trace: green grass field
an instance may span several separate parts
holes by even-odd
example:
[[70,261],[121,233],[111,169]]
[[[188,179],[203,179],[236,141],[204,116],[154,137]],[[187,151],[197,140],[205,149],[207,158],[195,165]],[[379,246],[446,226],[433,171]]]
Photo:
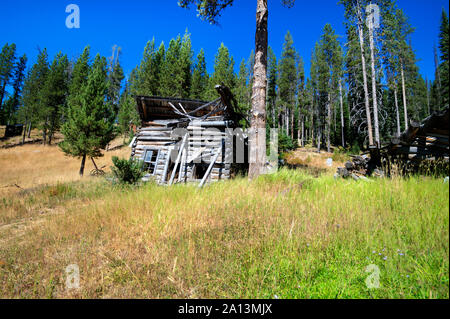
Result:
[[[5,196],[0,203],[0,297],[7,298],[312,298],[449,298],[449,186],[440,178],[415,177],[373,180],[369,182],[334,179],[328,176],[315,178],[300,171],[283,170],[276,174],[264,176],[252,182],[243,178],[215,184],[200,190],[193,186],[181,185],[168,188],[149,184],[140,188],[116,188],[101,179],[39,187],[20,196]],[[80,289],[65,290],[65,268],[71,264],[78,264],[80,271]],[[365,271],[370,264],[379,268],[379,288],[367,288],[366,281],[377,277],[377,271]]]

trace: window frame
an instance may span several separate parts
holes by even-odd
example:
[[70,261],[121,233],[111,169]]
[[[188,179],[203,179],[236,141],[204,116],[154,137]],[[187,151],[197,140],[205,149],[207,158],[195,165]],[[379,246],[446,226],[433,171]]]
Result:
[[[142,159],[143,163],[143,170],[147,172],[151,175],[154,176],[156,172],[157,168],[157,165],[160,157],[161,151],[160,149],[150,148],[146,148],[143,155]],[[149,162],[146,161],[147,155],[150,151],[152,154]],[[151,160],[154,155],[156,151],[156,157],[155,162]],[[150,169],[153,165],[153,171],[152,173]]]

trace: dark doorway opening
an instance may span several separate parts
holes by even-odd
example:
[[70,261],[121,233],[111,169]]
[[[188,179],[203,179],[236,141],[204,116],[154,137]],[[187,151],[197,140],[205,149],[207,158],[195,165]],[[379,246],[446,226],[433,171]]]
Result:
[[193,170],[193,179],[196,180],[202,180],[206,173],[209,166],[209,164],[201,163],[199,164],[195,164]]

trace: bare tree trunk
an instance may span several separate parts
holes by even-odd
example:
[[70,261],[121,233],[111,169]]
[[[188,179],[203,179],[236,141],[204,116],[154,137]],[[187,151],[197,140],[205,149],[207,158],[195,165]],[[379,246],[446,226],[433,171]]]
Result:
[[80,169],[79,174],[82,177],[84,173],[85,164],[86,160],[86,155],[83,155]]
[[333,102],[332,106],[333,122],[333,136],[336,136],[337,126],[337,114],[334,101]]
[[268,34],[268,13],[267,0],[257,0],[256,26],[255,41],[255,52],[254,81],[252,91],[252,107],[251,128],[253,132],[250,136],[251,154],[252,154],[249,166],[249,178],[252,179],[257,177],[261,174],[265,173],[266,155],[266,147],[265,120],[266,116],[265,112],[266,102],[267,58]]
[[48,116],[44,124],[43,131],[43,144],[46,145],[47,139],[47,130],[48,120]]
[[32,126],[31,119],[28,127],[27,138],[31,138],[31,132]]
[[6,87],[6,81],[4,81],[1,88],[0,89],[0,110],[4,109],[3,108],[3,101],[5,93]]
[[289,127],[290,129],[289,120],[289,110],[286,106],[285,111],[285,123],[286,135],[289,136],[290,132]]
[[305,121],[304,117],[302,117],[301,124],[301,147],[304,147],[305,145],[305,134],[304,119]]
[[396,111],[396,115],[397,129],[397,137],[400,137],[401,133],[400,116],[398,104],[397,91],[397,84],[395,84],[394,91],[394,99]]
[[330,152],[331,150],[330,131],[331,133],[331,95],[332,94],[328,93],[327,110],[327,128],[326,132],[327,136],[326,135],[327,141],[327,152]]
[[311,97],[311,108],[310,117],[311,115],[310,122],[310,129],[311,145],[314,145],[315,132],[314,125],[314,94],[312,94]]
[[28,120],[26,118],[25,123],[23,130],[22,143],[23,145],[25,142],[26,133],[28,124]]
[[320,153],[321,147],[321,129],[319,125],[318,129],[317,144],[317,149],[318,153]]
[[280,130],[283,130],[283,122],[282,111],[280,108],[280,112],[277,115],[278,126]]
[[304,128],[304,124],[305,116],[302,115],[300,110],[300,106],[299,105],[298,120],[297,124],[298,128],[297,132],[298,138],[298,142],[299,146],[303,147],[304,145],[304,134],[305,136]]
[[54,135],[55,131],[55,125],[54,120],[50,120],[49,137],[49,143],[47,144],[51,145]]
[[439,68],[439,64],[436,46],[434,46],[434,53],[435,71],[435,76],[438,81],[438,87],[437,91],[438,95],[438,110],[440,110],[441,104],[441,78]]
[[295,137],[295,120],[294,113],[295,113],[293,109],[290,110],[291,124],[291,135],[293,141]]
[[358,0],[357,4],[358,24],[358,29],[360,46],[362,66],[363,78],[364,87],[365,105],[367,122],[368,136],[370,145],[374,144],[372,128],[372,122],[370,110],[370,105],[368,89],[367,80],[366,66],[365,57],[364,40],[363,29],[363,22],[360,5]]
[[272,105],[272,121],[274,127],[276,125],[275,116],[275,105]]
[[340,109],[341,127],[341,135],[342,147],[345,147],[345,125],[344,121],[343,102],[342,87],[341,78],[339,81],[339,86],[340,104]]
[[297,123],[297,140],[299,145],[301,146],[302,144],[301,140],[302,138],[302,131],[301,133],[302,127],[301,129],[302,123],[302,117],[300,113],[300,105],[299,108]]
[[379,122],[378,119],[377,91],[376,84],[376,74],[375,65],[374,52],[373,25],[372,20],[369,24],[369,38],[371,55],[372,85],[373,110],[374,114],[374,120],[375,142],[378,148],[380,146]]
[[429,89],[429,82],[427,78],[426,80],[427,96],[427,114],[430,115],[431,115],[430,104]]
[[303,134],[302,132],[303,138],[303,146],[304,148],[309,138],[310,128],[307,128],[306,126],[309,120],[307,115],[305,115],[302,120],[302,126]]
[[286,133],[289,137],[290,133],[289,116],[289,110],[286,106],[285,117]]
[[406,93],[405,82],[404,78],[404,74],[403,63],[401,63],[401,72],[402,88],[403,102],[404,110],[404,114],[405,130],[407,130],[409,125],[408,124],[408,113],[407,108]]

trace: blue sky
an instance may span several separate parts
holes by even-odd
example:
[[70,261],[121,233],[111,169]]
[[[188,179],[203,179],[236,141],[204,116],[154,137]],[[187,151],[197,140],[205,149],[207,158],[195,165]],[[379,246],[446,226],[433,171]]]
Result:
[[[222,41],[229,48],[236,62],[236,71],[242,58],[247,59],[254,46],[255,18],[256,0],[236,0],[234,5],[226,10],[220,19],[220,26],[213,26],[199,19],[194,7],[188,10],[177,7],[177,0],[69,0],[49,0],[45,1],[29,0],[2,0],[0,6],[0,45],[13,42],[17,44],[19,54],[26,53],[32,63],[36,60],[37,48],[47,48],[51,58],[60,50],[72,57],[78,56],[86,45],[91,45],[92,56],[98,52],[105,56],[110,56],[113,45],[119,45],[122,49],[121,61],[127,75],[140,61],[145,44],[154,37],[158,45],[162,40],[167,44],[173,38],[189,29],[194,50],[196,55],[202,47],[206,52],[208,72],[212,72],[214,57]],[[310,56],[314,44],[320,37],[324,25],[329,22],[339,35],[345,36],[343,9],[335,0],[310,1],[298,0],[292,9],[282,7],[281,0],[269,0],[269,43],[279,58],[285,34],[288,29],[293,36],[295,46],[304,60],[307,74],[309,74]],[[420,73],[429,79],[434,79],[433,45],[437,44],[442,7],[448,12],[450,4],[445,0],[398,0],[398,6],[403,9],[416,30],[412,38],[412,43],[419,61]],[[78,4],[81,12],[81,29],[68,29],[65,24],[67,14],[64,9],[71,3]]]

